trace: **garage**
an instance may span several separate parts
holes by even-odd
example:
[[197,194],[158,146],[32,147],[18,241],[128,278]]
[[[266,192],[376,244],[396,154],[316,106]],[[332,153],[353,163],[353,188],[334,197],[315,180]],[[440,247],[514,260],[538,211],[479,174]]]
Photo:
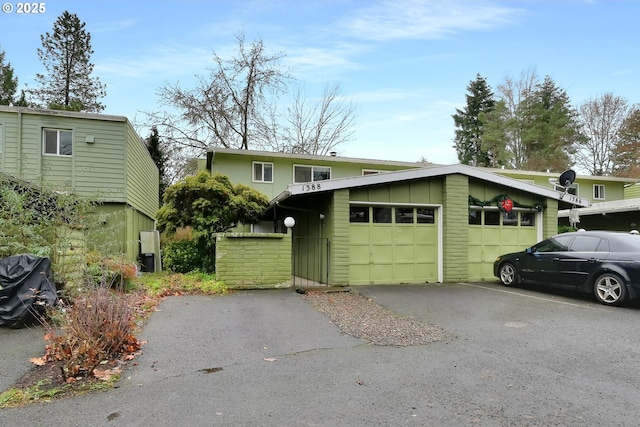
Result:
[[352,284],[394,284],[436,282],[439,278],[441,238],[439,231],[439,207],[423,205],[415,206],[383,204],[364,205],[350,204],[349,243],[349,276]]
[[469,211],[469,238],[468,253],[470,281],[481,281],[493,279],[493,264],[497,256],[511,252],[520,251],[533,243],[542,239],[542,217],[539,212],[528,210],[512,210],[508,212],[504,212],[497,209],[473,207]]
[[[546,237],[557,233],[557,213],[559,207],[578,205],[580,201],[557,191],[461,165],[430,167],[328,180],[315,185],[292,184],[272,201],[269,215],[277,221],[289,216],[295,218],[294,239],[319,239],[327,242],[327,256],[323,260],[323,281],[333,286],[379,284],[401,284],[495,280],[492,269],[493,262],[498,255],[523,249]],[[300,247],[296,246],[293,252],[306,252]]]

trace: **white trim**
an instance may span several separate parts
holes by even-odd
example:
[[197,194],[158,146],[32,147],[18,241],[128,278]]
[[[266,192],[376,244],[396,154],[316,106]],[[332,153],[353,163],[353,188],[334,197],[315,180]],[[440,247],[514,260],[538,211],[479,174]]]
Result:
[[[42,156],[49,156],[62,157],[66,158],[73,157],[75,149],[74,138],[74,130],[72,129],[61,128],[51,127],[42,127],[41,140]],[[61,132],[69,132],[71,135],[71,154],[60,154],[60,150],[61,148],[60,144],[61,140]],[[56,141],[56,153],[50,153],[46,151],[46,131],[55,131],[57,136]]]
[[[587,207],[577,208],[576,210],[580,216],[585,215],[595,215],[620,212],[627,212],[640,211],[640,198],[634,198],[632,199],[625,199],[606,202],[593,203],[591,206]],[[558,212],[558,218],[568,218],[571,210],[569,209],[565,209]]]
[[389,202],[382,202],[360,201],[351,201],[350,199],[349,203],[350,205],[367,206],[384,206],[401,207],[399,208],[406,207],[437,207],[443,205],[435,204],[411,203],[405,203],[397,202],[399,203]]
[[295,195],[324,192],[380,184],[385,184],[424,178],[439,177],[454,174],[460,174],[512,188],[541,196],[582,206],[589,206],[589,201],[576,196],[561,193],[538,185],[530,184],[512,178],[464,165],[458,164],[449,166],[427,167],[362,176],[358,176],[321,181],[321,188],[312,189],[300,183],[289,184],[286,191],[277,196],[276,199],[281,200]]
[[[593,199],[596,200],[606,200],[606,186],[603,184],[593,184],[592,193]],[[600,192],[604,193],[599,195],[601,197],[596,197],[596,188],[599,188],[597,187],[601,187],[602,191]]]
[[[261,183],[271,183],[271,185],[274,181],[273,179],[274,177],[274,166],[273,162],[255,161],[252,162],[251,172],[252,178],[252,182]],[[256,180],[255,177],[255,165],[257,164],[261,164],[262,166],[262,180]],[[264,180],[264,165],[271,165],[271,180],[269,181]]]

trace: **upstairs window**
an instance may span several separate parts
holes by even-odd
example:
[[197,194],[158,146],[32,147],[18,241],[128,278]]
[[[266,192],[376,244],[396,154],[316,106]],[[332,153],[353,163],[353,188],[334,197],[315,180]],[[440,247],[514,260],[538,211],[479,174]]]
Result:
[[47,155],[72,156],[72,130],[48,129],[43,129],[43,153]]
[[273,182],[273,163],[257,162],[253,162],[253,182],[266,182],[270,183]]
[[294,183],[299,183],[312,182],[326,180],[331,179],[331,167],[317,166],[294,165]]
[[604,200],[605,198],[605,185],[595,184],[593,187],[593,199],[600,200]]

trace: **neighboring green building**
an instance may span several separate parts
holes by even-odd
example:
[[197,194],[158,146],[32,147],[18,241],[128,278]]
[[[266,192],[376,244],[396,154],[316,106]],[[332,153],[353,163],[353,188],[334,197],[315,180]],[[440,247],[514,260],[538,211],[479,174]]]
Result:
[[558,191],[548,181],[542,185],[477,168],[460,165],[442,166],[322,156],[301,156],[278,153],[215,149],[201,165],[212,172],[226,173],[233,182],[252,186],[271,197],[271,204],[264,222],[252,227],[252,231],[271,232],[284,230],[283,219],[289,216],[297,221],[293,229],[293,259],[294,277],[331,285],[386,284],[494,280],[492,266],[496,256],[532,245],[540,239],[557,233],[558,210],[588,205],[589,201],[579,196]]
[[[25,181],[37,184],[44,183],[49,186],[100,202],[96,208],[96,217],[103,226],[113,228],[117,233],[113,243],[114,251],[125,254],[131,261],[137,261],[140,253],[140,231],[155,230],[155,214],[159,206],[158,188],[159,184],[159,173],[144,144],[126,117],[6,106],[0,106],[0,171]],[[158,265],[160,256],[155,256]]]

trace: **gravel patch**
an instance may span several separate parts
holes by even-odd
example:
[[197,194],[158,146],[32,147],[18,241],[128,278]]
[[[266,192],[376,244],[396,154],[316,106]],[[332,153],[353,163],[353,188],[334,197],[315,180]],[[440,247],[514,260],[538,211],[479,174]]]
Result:
[[344,333],[358,338],[367,340],[376,345],[385,346],[412,346],[421,345],[445,339],[447,335],[443,329],[434,325],[429,325],[409,317],[403,317],[376,303],[371,299],[358,293],[346,292],[308,292],[301,296],[313,307],[328,317]]

